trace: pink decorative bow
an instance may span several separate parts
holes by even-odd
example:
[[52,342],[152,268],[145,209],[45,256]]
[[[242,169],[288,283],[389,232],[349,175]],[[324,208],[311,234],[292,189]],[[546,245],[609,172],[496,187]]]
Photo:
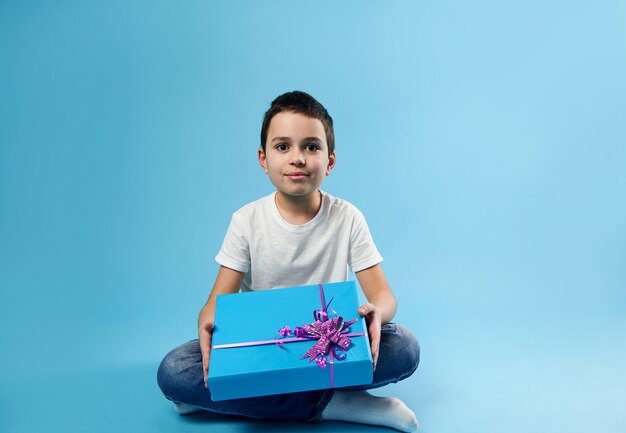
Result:
[[[308,350],[300,359],[309,358],[309,362],[313,361],[319,356],[325,356],[328,352],[331,344],[333,343],[342,349],[347,350],[351,342],[350,338],[342,334],[344,326],[344,319],[341,317],[336,317],[323,322],[318,320],[311,324],[304,326],[304,330],[313,338],[319,339],[315,345]],[[342,358],[339,356],[335,355],[338,360]]]
[[[300,359],[309,358],[309,362],[314,361],[321,368],[325,368],[327,364],[325,357],[328,353],[332,371],[333,358],[339,360],[345,360],[346,356],[345,351],[349,348],[351,341],[350,336],[357,336],[364,335],[363,333],[353,334],[349,334],[349,326],[357,321],[357,318],[347,322],[333,310],[330,310],[337,316],[329,319],[328,312],[328,308],[332,300],[327,304],[325,304],[322,288],[320,284],[320,289],[323,308],[318,310],[314,310],[313,314],[315,322],[309,324],[305,324],[304,327],[296,327],[293,332],[288,325],[279,330],[279,335],[285,337],[289,335],[294,335],[301,338],[319,340]],[[279,341],[278,345],[282,345]]]

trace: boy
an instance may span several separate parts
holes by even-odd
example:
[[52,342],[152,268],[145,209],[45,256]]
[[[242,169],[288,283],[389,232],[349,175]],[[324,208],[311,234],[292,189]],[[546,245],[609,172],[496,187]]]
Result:
[[[413,412],[399,399],[372,396],[365,390],[401,380],[411,375],[419,363],[419,347],[411,332],[391,322],[398,306],[380,265],[382,259],[373,241],[363,215],[354,206],[319,189],[325,177],[331,173],[336,161],[332,119],[324,107],[311,96],[303,92],[295,91],[281,95],[273,101],[263,120],[258,160],[277,191],[249,204],[235,212],[216,260],[221,265],[212,292],[198,317],[199,338],[176,348],[164,358],[158,372],[158,383],[167,399],[172,400],[180,413],[189,413],[201,410],[246,416],[255,418],[312,421],[337,420],[387,426],[402,431],[414,431],[418,425]],[[347,280],[347,265],[353,270],[368,301],[358,309],[358,314],[366,318],[372,351],[374,374],[373,383],[365,386],[294,393],[214,402],[206,385],[216,297],[220,294],[343,281]]]

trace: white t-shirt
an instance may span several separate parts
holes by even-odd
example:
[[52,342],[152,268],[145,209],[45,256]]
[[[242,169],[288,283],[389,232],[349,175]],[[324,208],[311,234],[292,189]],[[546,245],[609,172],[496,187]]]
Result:
[[322,202],[320,210],[313,219],[303,225],[292,225],[283,219],[275,204],[275,192],[248,204],[234,213],[220,250],[214,259],[221,265],[245,273],[240,291],[249,291],[346,281],[348,265],[354,273],[378,264],[383,260],[374,243],[363,214],[351,203],[322,191]]

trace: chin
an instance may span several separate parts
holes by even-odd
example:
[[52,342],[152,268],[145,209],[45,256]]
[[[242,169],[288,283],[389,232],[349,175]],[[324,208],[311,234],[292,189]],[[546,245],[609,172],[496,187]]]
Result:
[[293,196],[304,196],[308,195],[317,191],[317,187],[316,189],[310,190],[280,190],[283,194]]

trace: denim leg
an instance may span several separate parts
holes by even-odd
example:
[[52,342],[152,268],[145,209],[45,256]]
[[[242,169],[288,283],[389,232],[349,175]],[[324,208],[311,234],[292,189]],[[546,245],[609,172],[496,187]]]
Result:
[[420,348],[416,339],[408,329],[395,323],[391,322],[382,326],[378,361],[373,376],[372,384],[342,388],[343,389],[371,389],[381,387],[390,383],[395,383],[411,376],[418,366],[420,358]]
[[199,342],[195,339],[176,348],[166,355],[159,367],[157,374],[158,384],[166,398],[178,403],[183,403],[209,411],[217,413],[243,416],[262,419],[309,421],[319,421],[319,416],[332,396],[332,391],[324,390],[312,391],[219,401],[212,401],[209,390],[204,387],[203,377],[202,358]]
[[[188,404],[212,412],[245,416],[254,418],[280,420],[291,420],[319,422],[322,413],[334,393],[333,389],[219,401],[212,401],[209,390],[204,387],[200,347],[197,339],[182,345],[168,353],[161,363],[157,375],[158,383],[166,398],[175,402]],[[340,389],[372,389],[400,381],[411,375],[419,364],[420,350],[416,339],[408,329],[394,323],[382,325],[379,357],[372,384]]]

